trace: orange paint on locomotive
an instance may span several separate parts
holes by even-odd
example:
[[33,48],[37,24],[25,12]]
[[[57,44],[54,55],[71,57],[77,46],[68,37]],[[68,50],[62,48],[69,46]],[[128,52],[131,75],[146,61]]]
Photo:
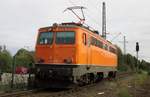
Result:
[[[52,45],[47,44],[43,45],[42,44],[38,44],[38,40],[37,39],[36,52],[36,57],[37,63],[46,64],[64,64],[68,63],[65,61],[69,61],[68,65],[75,65],[73,64],[80,65],[85,65],[100,66],[113,67],[117,67],[117,56],[116,47],[112,44],[106,40],[101,37],[100,35],[96,34],[89,30],[82,27],[77,26],[69,27],[61,26],[57,26],[59,27],[48,27],[39,29],[38,39],[41,33],[46,32],[53,32],[53,40],[51,44]],[[66,33],[74,32],[74,38],[75,40],[73,44],[56,44],[56,33],[61,33],[63,32],[68,32]],[[101,42],[102,43],[102,47],[100,48],[99,46],[95,46],[93,40],[92,42],[92,38],[93,38]],[[116,51],[115,52],[111,52],[109,48],[114,48],[112,49]],[[106,50],[103,47],[107,45]],[[92,44],[93,42],[93,46]],[[41,59],[41,63],[40,61]]]

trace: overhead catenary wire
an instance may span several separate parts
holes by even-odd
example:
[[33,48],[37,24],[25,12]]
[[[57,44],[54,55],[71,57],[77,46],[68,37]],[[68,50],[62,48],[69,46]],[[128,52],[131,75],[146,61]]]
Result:
[[[91,18],[91,20],[93,20],[93,22],[95,22],[96,24],[101,25],[101,23],[100,22],[97,22],[97,20],[96,21],[94,17],[92,17],[93,14],[95,14],[95,11],[98,11],[99,14],[99,10],[95,6],[94,7],[92,5],[94,5],[94,3],[89,1],[88,1],[88,4],[90,2],[91,5],[93,10],[94,9],[94,11],[87,9],[89,13],[92,13],[90,15],[87,13],[88,17]],[[100,10],[102,11],[100,7]],[[86,4],[83,4],[86,5]],[[92,15],[91,15],[92,14]]]
[[121,32],[119,33],[114,37],[110,40],[111,42],[115,40],[117,37],[121,35]]
[[[87,17],[89,18],[87,19],[95,24],[95,26],[99,27],[100,29],[99,29],[101,31],[102,27],[100,27],[101,23],[102,22],[98,22],[94,17],[93,18],[91,14],[89,14],[89,13],[95,14],[96,13],[91,10],[87,9],[89,11],[86,12],[86,18]],[[74,4],[76,3],[71,0],[69,0],[70,4],[72,5],[76,5],[78,4]],[[117,38],[120,34],[118,34],[109,41],[112,41]],[[88,24],[84,24],[89,27],[95,30],[96,29],[94,29],[96,27],[92,28],[94,27],[90,27]],[[93,5],[93,2],[90,2],[91,5]],[[94,7],[93,6],[94,10],[98,10]],[[106,31],[107,32],[107,29],[105,29],[105,33]],[[85,3],[82,5],[87,5]],[[100,9],[102,12],[101,8]],[[87,12],[88,12],[89,12],[88,14]],[[104,5],[104,2],[103,3]],[[100,16],[101,16],[101,15],[100,14]],[[106,34],[107,34],[107,33],[106,33]]]

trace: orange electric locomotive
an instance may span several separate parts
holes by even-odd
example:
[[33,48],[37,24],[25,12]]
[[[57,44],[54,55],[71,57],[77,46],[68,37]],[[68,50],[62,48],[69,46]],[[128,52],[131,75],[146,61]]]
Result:
[[68,84],[73,83],[81,85],[92,83],[100,80],[106,77],[110,77],[111,78],[115,77],[117,69],[116,70],[117,64],[117,50],[115,46],[104,38],[100,36],[98,32],[93,30],[89,29],[89,27],[84,26],[83,23],[85,19],[84,18],[82,19],[75,14],[73,10],[74,9],[84,9],[84,7],[81,7],[78,6],[74,7],[66,8],[71,11],[80,19],[80,23],[76,23],[72,22],[71,23],[53,24],[54,25],[48,27],[40,28],[39,31],[37,39],[35,54],[36,54],[35,75],[35,85],[38,86],[59,87],[64,86],[70,85]]
[[36,51],[35,51],[37,63],[35,65],[36,69],[35,82],[47,86],[47,84],[51,85],[55,85],[53,83],[62,81],[60,82],[70,83],[68,82],[79,84],[87,84],[96,81],[100,80],[105,77],[115,77],[117,64],[117,54],[116,47],[108,41],[102,38],[96,31],[92,31],[81,24],[73,23],[64,23],[60,24],[54,24],[54,25],[50,27],[40,28],[39,31],[36,47]]

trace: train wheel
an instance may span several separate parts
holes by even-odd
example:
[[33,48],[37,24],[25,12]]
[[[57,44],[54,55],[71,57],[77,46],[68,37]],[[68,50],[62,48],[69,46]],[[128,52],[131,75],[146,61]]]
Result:
[[83,76],[79,77],[81,78],[77,80],[79,86],[84,86],[85,84],[85,78],[86,78],[84,74]]
[[80,78],[80,80],[78,80],[78,82],[79,86],[83,86],[91,83],[91,81],[90,74],[84,74],[86,75],[82,75]]
[[83,77],[83,82],[86,84],[90,84],[90,75],[89,74],[85,74]]
[[116,78],[116,71],[112,72],[114,71],[112,71],[108,73],[108,79],[111,80]]
[[96,82],[96,78],[94,74],[92,73],[90,73],[90,83],[95,83]]
[[104,75],[101,71],[100,73],[97,73],[97,77],[96,82],[97,82],[101,81],[104,77]]
[[113,72],[113,76],[112,76],[115,80],[116,76],[116,72],[117,71]]

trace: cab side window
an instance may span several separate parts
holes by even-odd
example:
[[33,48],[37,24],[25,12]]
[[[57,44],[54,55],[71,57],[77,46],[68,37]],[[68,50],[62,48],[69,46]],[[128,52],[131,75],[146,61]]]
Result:
[[87,43],[87,37],[85,33],[83,33],[82,40],[84,45],[88,44]]

